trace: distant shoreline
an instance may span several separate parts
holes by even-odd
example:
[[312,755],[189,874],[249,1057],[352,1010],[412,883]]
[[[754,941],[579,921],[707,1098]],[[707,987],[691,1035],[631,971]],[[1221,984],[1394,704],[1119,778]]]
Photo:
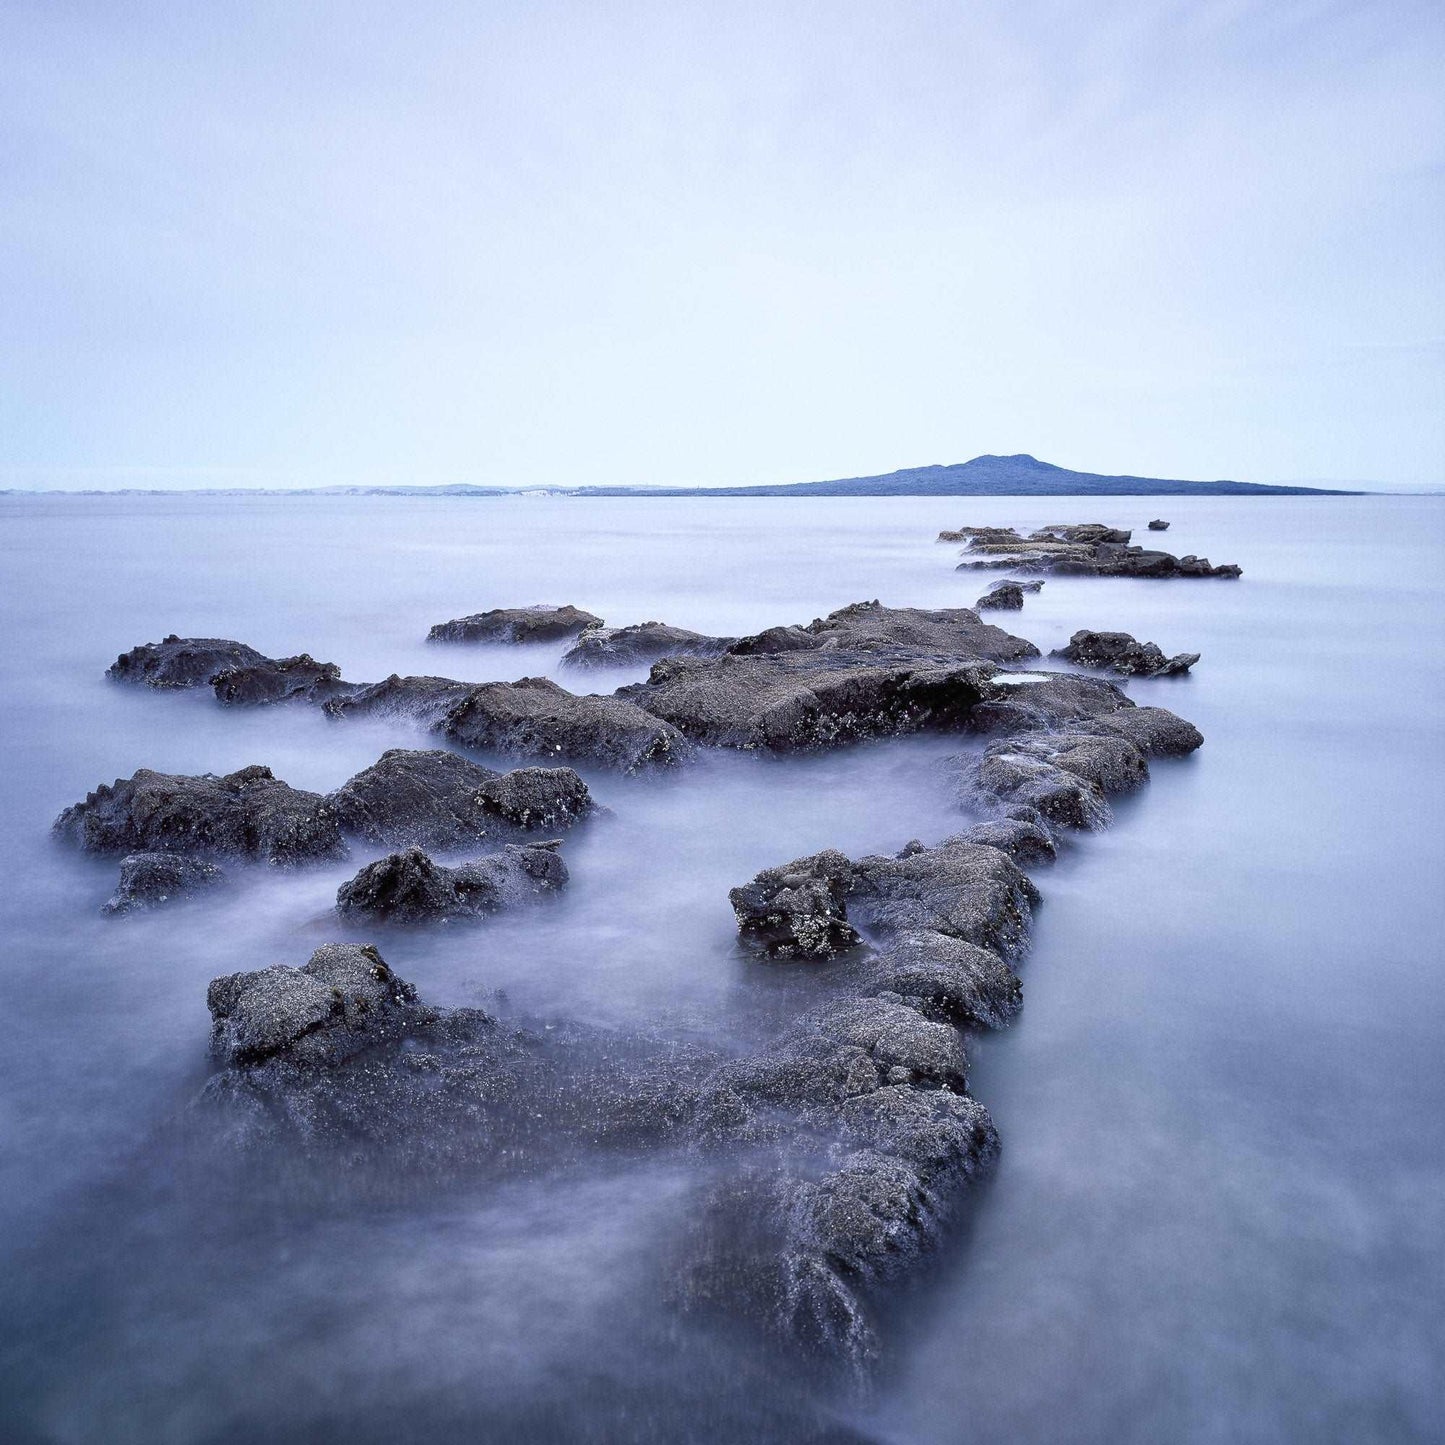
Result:
[[1010,456],[983,455],[962,463],[901,469],[890,473],[825,481],[717,487],[623,486],[552,486],[500,487],[465,484],[425,485],[339,485],[281,488],[251,487],[8,489],[0,495],[43,495],[392,496],[481,498],[511,496],[544,497],[785,497],[909,496],[922,497],[1015,496],[1345,496],[1378,494],[1371,490],[1241,482],[1227,479],[1199,481],[1079,472],[1019,454]]

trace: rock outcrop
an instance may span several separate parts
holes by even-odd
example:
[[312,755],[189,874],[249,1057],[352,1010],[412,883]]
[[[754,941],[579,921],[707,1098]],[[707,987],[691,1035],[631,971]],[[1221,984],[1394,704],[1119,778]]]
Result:
[[1147,525],[1147,530],[1160,532],[1168,530],[1170,524],[1167,520],[1157,519],[1153,519]]
[[592,815],[596,808],[584,781],[570,768],[528,767],[501,774],[448,751],[393,749],[330,794],[327,800],[344,831],[381,846],[461,850],[482,842],[508,842],[544,830],[555,834]]
[[587,628],[602,625],[602,619],[573,606],[536,605],[527,607],[495,609],[454,619],[432,626],[428,634],[429,642],[537,643],[560,640],[578,634]]
[[140,852],[129,854],[121,860],[117,888],[101,909],[105,913],[115,915],[159,906],[214,889],[226,881],[226,876],[220,867],[204,859],[180,853]]
[[1050,527],[1022,536],[1013,528],[966,528],[940,533],[940,540],[969,542],[960,570],[1000,568],[1024,572],[1131,577],[1201,577],[1238,578],[1243,570],[1235,564],[1211,565],[1208,559],[1189,554],[1179,558],[1165,552],[1130,545],[1131,532],[1096,523]]
[[1169,658],[1154,642],[1141,643],[1127,633],[1079,630],[1072,635],[1069,645],[1051,653],[1076,664],[1126,676],[1172,676],[1186,674],[1201,655],[1182,653]]
[[565,665],[580,667],[619,667],[650,663],[667,656],[715,656],[730,647],[736,639],[710,636],[656,621],[647,622],[618,628],[592,626],[583,631],[561,659]]
[[306,653],[282,659],[266,659],[260,662],[221,670],[209,680],[218,701],[232,705],[261,705],[293,700],[321,703],[335,697],[346,696],[357,690],[357,685],[343,682],[338,664],[318,662]]
[[147,852],[198,854],[203,857],[231,857],[282,866],[347,856],[334,811],[323,796],[291,787],[263,766],[251,766],[226,775],[176,776],[140,768],[132,777],[101,786],[60,815],[54,826],[55,835],[89,852],[119,854]]
[[224,639],[194,638],[183,639],[171,634],[161,642],[141,645],[120,656],[106,673],[110,679],[172,689],[211,686],[218,700],[230,704],[267,704],[296,698],[317,703],[347,693],[355,686],[342,681],[337,664],[316,662],[308,653],[274,660],[246,644]]
[[976,610],[1022,610],[1024,597],[1024,589],[1018,582],[1006,581],[994,584],[975,604]]
[[1033,644],[983,622],[971,609],[895,609],[860,602],[804,627],[775,628],[741,640],[716,659],[668,658],[654,665],[647,682],[620,689],[617,693],[670,723],[694,741],[733,748],[791,751],[831,747],[863,738],[961,726],[980,694],[980,678],[988,672],[987,662],[1039,656]]
[[221,1063],[245,1067],[281,1061],[302,1068],[336,1066],[378,1043],[397,1039],[409,1028],[429,1022],[436,1014],[417,1005],[415,988],[396,977],[373,946],[330,943],[317,949],[302,968],[281,965],[215,978],[208,987],[207,1002],[212,1018],[212,1052]]
[[483,918],[527,900],[558,891],[566,885],[569,874],[559,853],[560,839],[540,843],[506,846],[500,851],[451,868],[437,863],[418,847],[408,848],[367,865],[337,891],[337,911],[343,918],[403,924],[433,923]]
[[326,704],[327,713],[337,717],[377,714],[409,717],[466,747],[511,756],[583,761],[627,773],[674,766],[686,759],[692,750],[677,728],[619,696],[577,695],[546,678],[525,678],[512,683],[467,684],[444,678],[393,676],[382,682]]

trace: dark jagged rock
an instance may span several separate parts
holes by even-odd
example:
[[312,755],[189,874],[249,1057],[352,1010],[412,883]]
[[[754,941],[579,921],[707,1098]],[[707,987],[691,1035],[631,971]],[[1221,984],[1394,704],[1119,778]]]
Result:
[[805,627],[773,629],[741,641],[716,660],[668,658],[654,666],[647,682],[618,690],[618,696],[629,698],[699,742],[738,748],[789,751],[830,747],[867,737],[961,727],[979,696],[983,660],[1012,660],[1039,655],[1032,643],[982,622],[971,609],[893,609],[862,602]]
[[1202,745],[1203,738],[1193,726],[1164,709],[1136,707],[1119,687],[1102,679],[1064,673],[995,672],[983,685],[983,698],[970,710],[966,726],[975,733],[1012,735],[1052,731],[1085,732],[1126,737],[1147,756],[1185,754]]
[[529,607],[496,609],[455,619],[435,625],[429,631],[428,640],[435,642],[537,643],[559,640],[578,634],[586,628],[602,625],[602,619],[573,606],[536,605]]
[[977,763],[973,776],[979,791],[1010,806],[1034,809],[1052,823],[1068,828],[1099,829],[1111,820],[1107,796],[1133,790],[1148,780],[1148,765],[1143,753],[1125,737],[1064,733],[1021,737],[991,745]]
[[346,683],[341,679],[339,667],[333,663],[321,663],[304,653],[294,657],[276,660],[266,659],[256,663],[222,670],[212,676],[211,684],[217,700],[230,705],[262,705],[295,699],[313,702],[324,702],[334,697],[348,696],[359,689],[358,685]]
[[889,934],[928,929],[989,949],[1006,960],[1020,956],[1027,946],[1032,907],[1040,898],[1035,887],[1009,856],[997,848],[974,843],[961,836],[947,839],[932,848],[912,843],[895,856],[868,856],[853,864],[848,896],[850,917],[874,931]]
[[995,585],[976,601],[975,606],[977,610],[1021,610],[1023,606],[1023,589],[1018,583],[1004,582]]
[[1170,523],[1166,520],[1158,519],[1154,519],[1147,524],[1148,530],[1160,532],[1168,530]]
[[[1014,862],[1001,850],[956,837],[932,849],[912,843],[897,856],[852,860],[832,851],[766,871],[732,894],[743,938],[775,952],[780,918],[788,940],[822,938],[849,928],[848,912],[889,941],[883,951],[840,965],[845,993],[811,1010],[762,1054],[725,1064],[701,1088],[692,1126],[704,1142],[779,1149],[777,1162],[724,1187],[705,1217],[723,1214],[692,1273],[702,1294],[714,1295],[718,1278],[729,1275],[749,1303],[787,1336],[862,1360],[877,1350],[867,1300],[875,1286],[908,1268],[939,1239],[961,1184],[987,1168],[997,1153],[997,1137],[985,1108],[966,1094],[966,1060],[957,1024],[1000,1026],[1018,1010],[1019,984],[1005,960],[1023,950],[1036,891]],[[808,1140],[828,1163],[808,1172]]]
[[1117,710],[1097,719],[1094,726],[1100,731],[1125,737],[1147,756],[1185,756],[1203,745],[1203,736],[1194,725],[1165,709],[1141,706]]
[[584,667],[618,667],[653,662],[665,656],[715,656],[730,647],[736,639],[713,637],[654,620],[620,628],[593,626],[583,631],[561,659],[565,665]]
[[1239,577],[1243,570],[1235,564],[1211,565],[1208,560],[1191,555],[1180,556],[1130,545],[1130,532],[1092,523],[1044,528],[1023,537],[1013,528],[964,529],[940,535],[943,540],[969,540],[965,562],[959,563],[959,570],[993,568],[1074,575],[1137,577]]
[[308,654],[273,660],[245,644],[223,639],[181,639],[171,634],[160,643],[144,644],[120,656],[106,674],[113,679],[146,684],[153,687],[178,689],[211,685],[219,701],[230,704],[267,704],[295,698],[318,702],[356,690],[341,680],[338,665],[318,662]]
[[173,634],[158,643],[140,645],[119,656],[106,673],[111,679],[142,684],[158,688],[188,688],[208,685],[219,672],[263,664],[271,661],[263,654],[245,644],[225,639],[203,638],[181,638]]
[[621,697],[573,694],[546,678],[525,678],[513,683],[486,683],[474,688],[447,714],[442,727],[447,736],[467,747],[513,755],[576,758],[627,773],[676,765],[688,756],[692,749],[677,728]]
[[236,857],[281,865],[347,856],[335,815],[324,797],[288,786],[263,766],[251,766],[227,775],[182,776],[139,769],[133,776],[99,788],[61,814],[53,827],[56,835],[92,853],[164,852]]
[[735,656],[811,650],[864,653],[889,658],[907,657],[957,661],[968,660],[1015,661],[1040,655],[1034,644],[981,620],[972,609],[889,608],[876,601],[853,603],[805,626],[777,628],[737,641],[729,650]]
[[206,999],[212,1016],[212,1051],[225,1064],[248,1066],[277,1061],[308,1068],[335,1066],[377,1043],[399,1037],[406,1028],[429,1021],[435,1014],[417,1005],[415,988],[396,977],[373,946],[330,944],[317,949],[302,968],[280,965],[213,979]]
[[1079,665],[1110,671],[1122,675],[1136,675],[1149,677],[1183,675],[1199,660],[1199,654],[1183,654],[1167,657],[1157,645],[1151,642],[1140,643],[1128,633],[1079,630],[1074,633],[1067,647],[1055,650],[1052,655],[1064,658]]
[[997,848],[1019,863],[1053,861],[1058,851],[1040,815],[1036,817],[1026,808],[1019,815],[986,821],[975,825],[960,835],[964,841]]
[[1015,973],[994,951],[934,930],[924,929],[901,933],[888,947],[868,960],[864,977],[867,992],[895,994],[928,1015],[942,1018],[958,1026],[1002,1028],[1017,1014],[1022,1002],[1021,986]]
[[381,682],[362,686],[351,694],[328,700],[323,707],[329,715],[340,718],[362,716],[405,717],[431,728],[440,728],[451,710],[470,694],[476,684],[435,676],[403,676],[394,673]]
[[327,797],[342,829],[377,844],[456,850],[483,841],[505,841],[542,830],[554,832],[570,827],[595,811],[590,794],[583,780],[570,768],[524,768],[501,774],[447,751],[393,749]]
[[776,957],[819,957],[858,940],[854,920],[886,935],[928,929],[990,949],[1004,958],[1016,956],[1025,946],[1036,889],[1007,854],[998,849],[955,836],[931,848],[912,843],[896,856],[870,856],[854,862],[833,849],[765,871],[730,894],[743,940]]
[[118,883],[115,891],[103,906],[102,911],[109,914],[120,914],[161,905],[212,889],[226,881],[223,870],[211,862],[184,854],[157,852],[140,852],[127,855],[121,861]]
[[575,695],[546,678],[523,678],[516,682],[466,683],[438,677],[395,677],[325,705],[329,714],[338,717],[378,714],[409,717],[464,746],[478,750],[518,756],[586,761],[627,773],[677,765],[690,755],[691,747],[677,729],[619,696]]
[[978,695],[980,674],[976,665],[917,662],[892,663],[846,652],[813,650],[762,655],[727,655],[714,661],[669,658],[653,666],[648,682],[621,689],[619,695],[642,706],[695,741],[717,746],[785,752],[828,748],[871,737],[961,727]]
[[559,839],[543,843],[505,846],[502,851],[451,868],[438,864],[419,848],[409,848],[369,864],[337,891],[337,910],[343,917],[402,923],[425,923],[484,917],[536,896],[560,890],[567,883],[567,869],[558,852]]
[[851,864],[843,854],[830,851],[762,872],[750,883],[731,890],[729,897],[744,941],[775,958],[826,958],[861,941],[846,917],[846,896],[851,877]]

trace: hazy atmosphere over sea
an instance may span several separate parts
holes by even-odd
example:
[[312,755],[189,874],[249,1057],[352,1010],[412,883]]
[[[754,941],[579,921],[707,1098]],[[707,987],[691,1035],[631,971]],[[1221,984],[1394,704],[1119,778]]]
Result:
[[806,481],[1024,451],[1077,469],[1153,476],[1440,486],[1445,445],[1445,309],[1440,289],[1445,22],[1432,0],[1031,3],[428,4],[210,5],[10,4],[0,8],[0,277],[0,486],[230,485],[460,481],[495,485],[724,484]]

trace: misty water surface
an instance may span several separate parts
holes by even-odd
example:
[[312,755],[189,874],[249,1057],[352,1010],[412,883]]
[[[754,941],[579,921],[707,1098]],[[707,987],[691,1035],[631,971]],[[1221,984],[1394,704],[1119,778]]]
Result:
[[[1395,1441],[1438,1437],[1445,1308],[1445,973],[1442,969],[1442,502],[1430,499],[488,500],[1,498],[7,742],[0,815],[6,984],[0,1075],[0,1435],[21,1441],[128,1442],[384,1440]],[[307,707],[246,710],[107,684],[102,672],[120,650],[171,633],[235,637],[276,656],[307,650],[359,680],[417,671],[480,679],[540,674],[604,691],[643,673],[569,675],[560,648],[429,648],[429,624],[490,606],[572,601],[618,624],[658,618],[707,632],[743,633],[874,597],[892,605],[969,605],[985,585],[932,538],[945,525],[1100,520],[1138,528],[1158,512],[1174,521],[1165,545],[1244,565],[1242,582],[1053,579],[1005,624],[1049,650],[1080,626],[1118,628],[1203,657],[1193,678],[1128,685],[1198,723],[1207,745],[1119,808],[1116,826],[1034,873],[1044,892],[1018,1025],[974,1044],[973,1090],[996,1115],[1005,1154],[950,1249],[889,1308],[887,1357],[871,1392],[851,1399],[782,1370],[762,1340],[670,1309],[667,1262],[702,1166],[682,1154],[572,1156],[447,1187],[337,1175],[315,1160],[259,1170],[217,1167],[179,1140],[174,1124],[208,1074],[205,983],[218,973],[304,959],[318,942],[359,935],[328,916],[335,888],[358,863],[248,876],[228,897],[121,920],[100,916],[115,864],[65,854],[47,836],[59,809],[138,766],[197,773],[263,762],[293,785],[326,790],[414,735],[398,722],[334,723]],[[483,1005],[514,1021],[736,1049],[757,1043],[809,997],[807,975],[753,963],[736,949],[726,890],[764,866],[828,845],[857,854],[943,837],[965,821],[939,764],[961,741],[921,737],[788,761],[712,755],[676,778],[631,780],[581,769],[610,814],[567,839],[573,883],[562,901],[465,930],[384,938],[386,958],[433,1003]]]

